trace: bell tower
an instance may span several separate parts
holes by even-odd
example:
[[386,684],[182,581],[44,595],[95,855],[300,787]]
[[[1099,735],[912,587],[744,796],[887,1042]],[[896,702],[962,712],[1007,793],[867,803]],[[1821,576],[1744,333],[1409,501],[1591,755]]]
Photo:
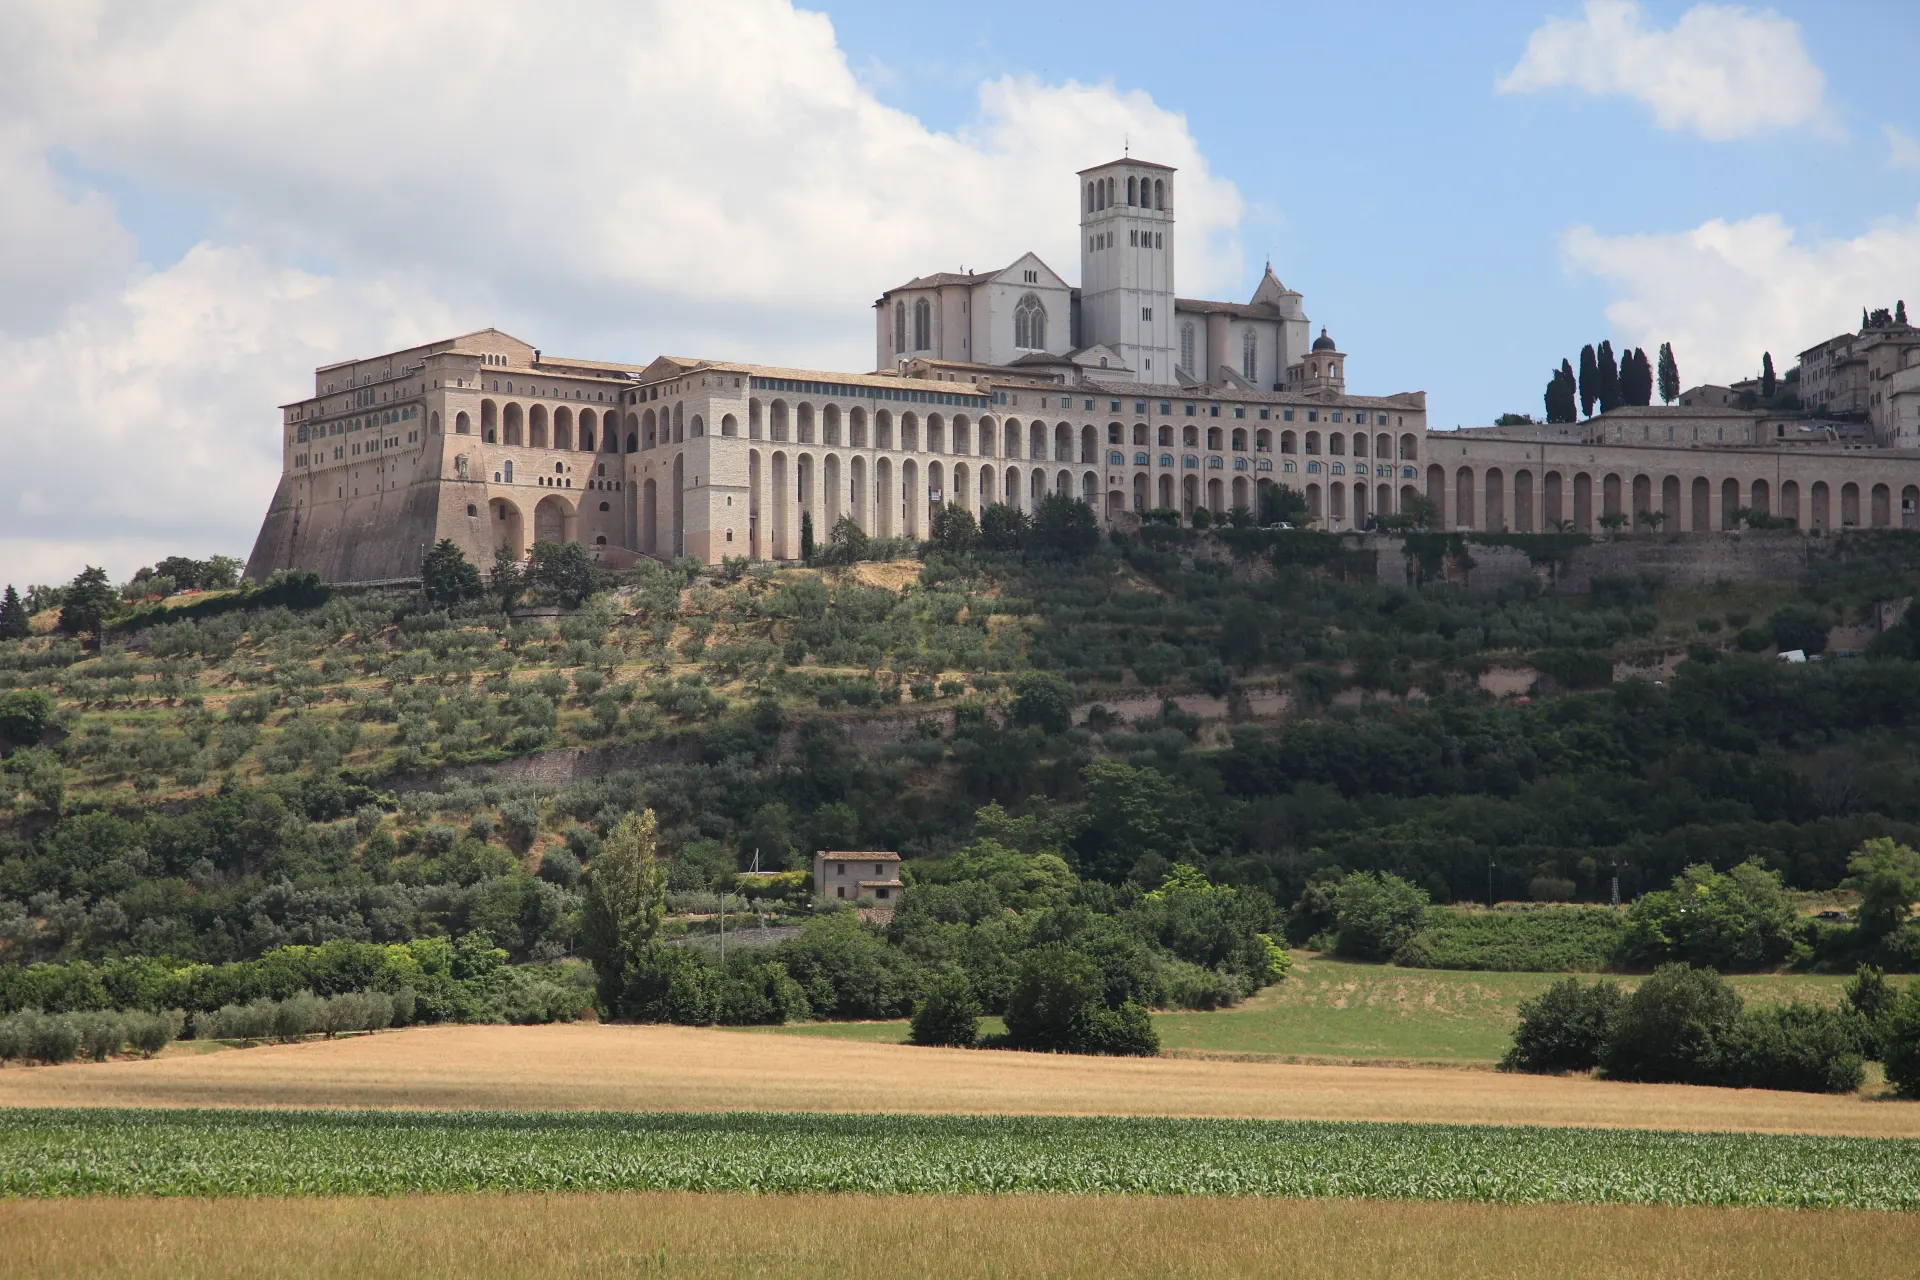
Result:
[[1174,319],[1175,169],[1128,157],[1079,172],[1081,219],[1081,335],[1084,345],[1105,344],[1115,350],[1143,383],[1175,382]]

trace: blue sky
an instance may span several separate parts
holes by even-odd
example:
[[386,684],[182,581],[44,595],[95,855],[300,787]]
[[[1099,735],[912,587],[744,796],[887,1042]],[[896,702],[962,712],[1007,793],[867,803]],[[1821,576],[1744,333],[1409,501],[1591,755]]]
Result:
[[1363,392],[1426,389],[1436,428],[1539,410],[1546,371],[1587,341],[1676,346],[1684,380],[1729,380],[1857,323],[1859,306],[1920,300],[1920,102],[1911,91],[1920,6],[1904,2],[1710,6],[1631,0],[1249,6],[1229,14],[1142,6],[832,4],[798,12],[783,1],[495,0],[174,0],[13,0],[0,64],[0,352],[16,384],[0,413],[13,464],[0,482],[0,580],[47,580],[102,562],[119,577],[167,552],[245,554],[279,470],[274,406],[305,394],[314,365],[494,324],[555,352],[640,361],[664,351],[842,368],[871,364],[871,298],[913,273],[1003,263],[1029,247],[1075,275],[1075,169],[1133,150],[1182,167],[1180,292],[1244,298],[1267,259],[1350,354],[1350,385]]

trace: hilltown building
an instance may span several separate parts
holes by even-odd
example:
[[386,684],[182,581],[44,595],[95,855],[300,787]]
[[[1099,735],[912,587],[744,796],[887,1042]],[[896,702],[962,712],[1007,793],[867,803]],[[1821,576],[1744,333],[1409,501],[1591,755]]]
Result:
[[283,472],[247,567],[252,579],[291,567],[345,582],[415,577],[426,549],[446,537],[483,565],[499,546],[523,556],[534,541],[578,541],[611,566],[639,556],[795,560],[805,516],[821,539],[844,516],[873,536],[926,536],[934,512],[951,502],[977,514],[996,501],[1028,511],[1048,492],[1085,499],[1109,528],[1153,509],[1258,507],[1263,489],[1281,483],[1302,493],[1319,528],[1356,529],[1420,496],[1437,504],[1447,528],[1524,531],[1591,528],[1610,512],[1664,532],[1721,530],[1752,508],[1813,528],[1915,523],[1920,497],[1920,342],[1876,341],[1862,347],[1863,394],[1852,391],[1852,345],[1810,380],[1862,412],[1881,394],[1892,430],[1857,439],[1845,423],[1815,424],[1708,403],[1616,410],[1584,423],[1429,433],[1424,392],[1366,396],[1347,391],[1347,353],[1310,328],[1301,297],[1267,269],[1247,304],[1181,298],[1174,292],[1176,172],[1129,157],[1078,174],[1082,285],[1073,287],[1031,252],[999,271],[931,273],[884,292],[875,303],[875,372],[843,373],[664,355],[642,365],[555,357],[495,329],[316,369],[313,395],[282,407]]

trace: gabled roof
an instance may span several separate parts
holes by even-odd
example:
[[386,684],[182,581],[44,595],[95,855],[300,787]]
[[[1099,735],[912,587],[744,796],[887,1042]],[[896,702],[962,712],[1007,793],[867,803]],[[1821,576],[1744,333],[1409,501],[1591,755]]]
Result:
[[1224,314],[1245,319],[1277,320],[1281,318],[1278,306],[1268,302],[1234,303],[1221,301],[1175,298],[1175,312],[1188,312],[1204,314]]
[[879,862],[898,862],[902,860],[897,852],[887,851],[818,851],[816,856],[831,860]]

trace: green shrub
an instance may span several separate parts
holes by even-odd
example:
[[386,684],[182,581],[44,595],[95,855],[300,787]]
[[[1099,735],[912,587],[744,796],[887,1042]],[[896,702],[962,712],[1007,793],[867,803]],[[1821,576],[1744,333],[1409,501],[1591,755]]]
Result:
[[1887,1081],[1901,1097],[1920,1098],[1920,981],[1909,982],[1899,997],[1891,1003],[1880,1029],[1881,1051]]
[[1106,1003],[1106,984],[1098,962],[1064,942],[1048,942],[1023,954],[1006,1007],[1007,1043],[1016,1048],[1056,1052],[1097,1054],[1150,1055],[1158,1052],[1158,1040],[1144,1007],[1129,999],[1112,1008]]
[[1159,966],[1166,993],[1165,1001],[1166,1007],[1199,1010],[1210,1010],[1231,1007],[1240,1003],[1244,996],[1241,978],[1200,964],[1175,958],[1160,960]]
[[909,1035],[910,1043],[924,1046],[972,1047],[978,1039],[978,1025],[982,1010],[969,982],[963,974],[948,973],[934,980],[913,1015]]
[[121,1015],[110,1012],[91,1012],[71,1015],[79,1039],[79,1055],[95,1062],[103,1062],[122,1049],[126,1041],[126,1030]]
[[29,1043],[28,1022],[30,1015],[16,1013],[0,1018],[0,1066],[27,1056]]
[[1394,963],[1410,967],[1513,972],[1593,972],[1607,968],[1617,949],[1625,924],[1622,914],[1605,907],[1570,906],[1488,911],[1444,907],[1429,909],[1419,932],[1393,954]]
[[1645,894],[1629,908],[1619,958],[1630,967],[1677,961],[1723,970],[1748,971],[1769,968],[1787,957],[1794,944],[1799,921],[1792,903],[1787,899],[1779,874],[1752,859],[1722,874],[1703,864],[1691,865],[1672,881],[1672,888]]
[[1611,1079],[1706,1084],[1722,1083],[1726,1067],[1726,1055],[1741,1014],[1741,999],[1717,972],[1676,964],[1659,967],[1622,1003],[1600,1056],[1600,1065]]
[[46,1064],[55,1064],[73,1061],[81,1048],[81,1035],[71,1018],[65,1015],[26,1014],[26,1048],[25,1057]]
[[1540,996],[1522,1001],[1513,1043],[1500,1065],[1502,1070],[1536,1073],[1590,1070],[1599,1065],[1601,1054],[1613,1030],[1623,999],[1617,983],[1606,981],[1584,985],[1577,979],[1568,978],[1551,984]]
[[1426,891],[1391,873],[1356,872],[1342,880],[1333,895],[1333,913],[1337,935],[1336,952],[1345,957],[1364,960],[1386,961],[1421,928],[1430,903]]
[[125,1015],[126,1039],[129,1047],[147,1057],[153,1056],[179,1037],[185,1022],[185,1016],[180,1010],[168,1010],[159,1013],[135,1012]]
[[1859,1088],[1864,1075],[1857,1017],[1847,1011],[1795,1001],[1789,1004],[1745,1010],[1725,1046],[1725,1071],[1721,1083],[1746,1087],[1826,1093],[1849,1093]]

